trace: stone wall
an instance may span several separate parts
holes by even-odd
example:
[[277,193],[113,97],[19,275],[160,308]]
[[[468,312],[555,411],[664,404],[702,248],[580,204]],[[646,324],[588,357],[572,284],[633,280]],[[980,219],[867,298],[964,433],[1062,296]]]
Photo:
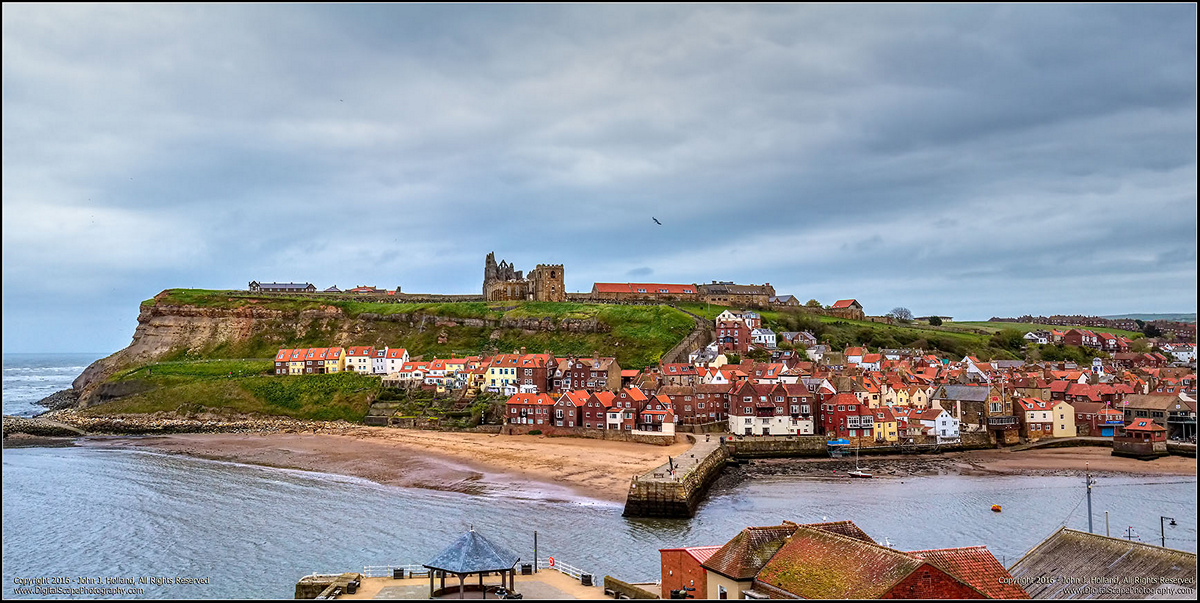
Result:
[[621,595],[628,599],[659,599],[658,595],[634,585],[617,579],[610,576],[605,576],[603,586],[606,594],[616,598]]
[[696,509],[712,483],[720,474],[729,458],[729,454],[724,447],[717,446],[691,470],[680,479],[669,477],[656,477],[651,473],[633,478],[623,514],[628,517],[658,517],[689,518],[694,516]]
[[573,428],[557,427],[546,425],[505,425],[497,432],[506,435],[524,435],[536,430],[549,437],[573,437],[648,444],[662,446],[669,446],[679,441],[676,435],[658,435],[643,433],[632,433],[628,431],[619,430]]
[[728,451],[730,456],[738,458],[804,457],[828,456],[825,436],[812,435],[814,436],[731,436],[725,437],[723,445]]
[[677,433],[692,433],[707,434],[724,433],[728,432],[728,421],[717,421],[715,422],[696,424],[680,424],[676,426]]

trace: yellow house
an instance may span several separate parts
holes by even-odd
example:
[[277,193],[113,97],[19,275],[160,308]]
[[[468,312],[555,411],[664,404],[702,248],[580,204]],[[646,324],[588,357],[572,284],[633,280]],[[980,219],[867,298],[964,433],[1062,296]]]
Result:
[[324,372],[327,374],[341,372],[345,370],[345,350],[341,347],[332,347],[324,349]]
[[1051,417],[1053,421],[1051,428],[1051,437],[1077,437],[1074,408],[1069,403],[1064,400],[1059,402],[1053,406]]
[[300,375],[304,374],[304,368],[305,360],[308,350],[307,348],[292,349],[288,362],[288,375]]
[[883,405],[888,407],[897,406],[909,406],[909,393],[907,389],[903,388],[892,388],[888,386],[884,386],[886,389],[883,399]]
[[872,409],[875,416],[874,421],[874,428],[877,441],[892,442],[898,442],[898,423],[890,409],[886,407]]
[[520,354],[499,354],[493,357],[488,367],[483,386],[487,390],[502,391],[506,385],[518,383],[518,366],[520,358]]
[[930,404],[928,392],[923,388],[917,387],[913,387],[908,390],[908,397],[910,406],[924,409],[929,407]]

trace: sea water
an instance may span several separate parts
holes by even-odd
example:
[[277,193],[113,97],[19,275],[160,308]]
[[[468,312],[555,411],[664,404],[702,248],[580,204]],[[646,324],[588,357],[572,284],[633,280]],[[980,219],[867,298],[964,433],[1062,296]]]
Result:
[[[104,595],[115,598],[290,598],[297,579],[311,572],[361,571],[367,565],[419,564],[427,561],[471,527],[515,551],[525,562],[533,559],[533,532],[538,531],[539,557],[553,556],[598,576],[611,575],[629,581],[657,580],[660,548],[723,544],[748,525],[852,520],[874,538],[900,550],[985,545],[1007,566],[1061,526],[1088,530],[1086,492],[1082,477],[942,476],[833,482],[791,475],[717,485],[692,520],[627,519],[619,504],[580,498],[529,499],[502,493],[478,495],[385,486],[357,478],[211,461],[148,452],[85,447],[5,449],[3,459],[3,595],[7,598],[45,598],[19,590],[19,581],[54,578],[134,581],[113,586],[142,589],[138,594]],[[1168,547],[1196,551],[1196,477],[1101,477],[1093,490],[1094,531],[1104,534],[1106,510],[1110,535],[1158,545],[1160,516],[1174,517],[1177,526],[1165,525]],[[992,504],[1002,504],[1003,513],[991,512]]]

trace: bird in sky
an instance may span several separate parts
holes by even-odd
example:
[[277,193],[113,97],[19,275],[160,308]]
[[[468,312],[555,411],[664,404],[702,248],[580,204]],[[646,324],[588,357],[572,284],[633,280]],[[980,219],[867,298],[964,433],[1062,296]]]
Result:
[[661,222],[656,219],[658,218],[652,217],[652,220],[657,224],[661,226],[662,224]]

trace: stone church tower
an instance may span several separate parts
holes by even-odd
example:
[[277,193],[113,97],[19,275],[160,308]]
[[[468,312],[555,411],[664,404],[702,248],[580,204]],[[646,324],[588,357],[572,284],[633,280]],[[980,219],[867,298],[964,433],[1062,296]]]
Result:
[[551,265],[539,264],[530,274],[529,279],[532,299],[538,301],[550,301],[559,302],[566,301],[563,264]]

